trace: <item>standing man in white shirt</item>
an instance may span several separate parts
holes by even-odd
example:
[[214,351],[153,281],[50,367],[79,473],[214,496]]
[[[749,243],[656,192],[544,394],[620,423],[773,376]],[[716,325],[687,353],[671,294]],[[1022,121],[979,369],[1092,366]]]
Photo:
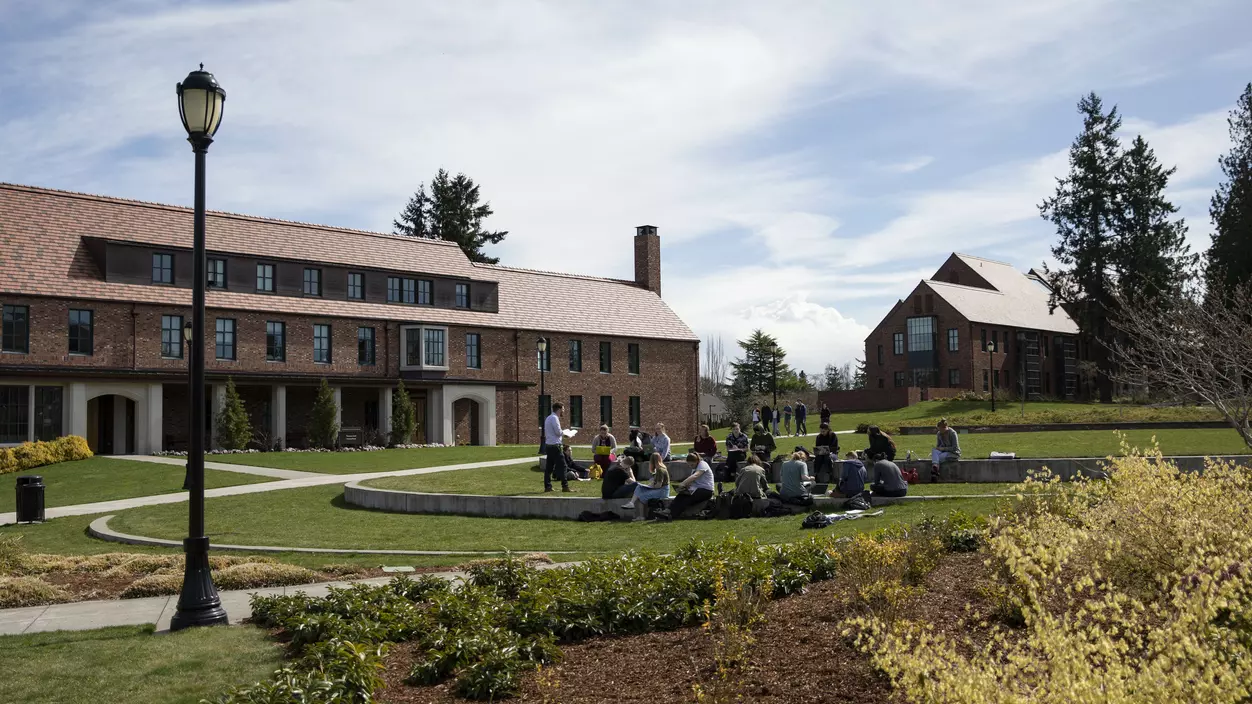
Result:
[[562,485],[562,491],[567,493],[572,491],[568,484],[567,469],[564,458],[563,449],[564,435],[561,427],[560,414],[563,410],[563,404],[557,402],[552,404],[550,415],[545,419],[544,428],[544,440],[546,452],[546,459],[544,475],[544,492],[553,492],[552,477],[558,476]]

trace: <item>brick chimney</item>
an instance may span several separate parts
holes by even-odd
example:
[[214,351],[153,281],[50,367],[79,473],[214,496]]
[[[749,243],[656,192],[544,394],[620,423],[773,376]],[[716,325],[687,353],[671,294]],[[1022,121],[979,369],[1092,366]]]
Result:
[[637,285],[661,296],[660,241],[656,227],[651,225],[636,226],[635,245],[635,280]]

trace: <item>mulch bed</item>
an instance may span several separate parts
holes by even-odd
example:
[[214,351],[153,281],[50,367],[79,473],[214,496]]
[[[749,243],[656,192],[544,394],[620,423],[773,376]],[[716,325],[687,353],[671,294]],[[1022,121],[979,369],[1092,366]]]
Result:
[[[766,704],[837,702],[902,702],[887,680],[872,667],[868,657],[857,651],[840,635],[842,620],[855,614],[842,601],[850,586],[835,580],[812,585],[805,593],[770,603],[766,609],[766,622],[756,629],[750,667],[741,681],[742,701]],[[709,684],[716,679],[712,641],[699,627],[682,630],[625,637],[606,637],[564,647],[565,660],[544,674],[559,685],[542,687],[534,674],[528,676],[518,701],[568,704],[694,702],[693,684]],[[976,587],[986,573],[980,554],[949,555],[927,579],[925,594],[909,606],[905,618],[928,621],[941,631],[955,632],[963,628],[967,603],[979,608],[985,605]],[[378,702],[431,704],[467,701],[451,693],[452,683],[429,687],[413,687],[402,684],[417,654],[411,644],[394,645],[388,657],[385,688],[376,696]]]

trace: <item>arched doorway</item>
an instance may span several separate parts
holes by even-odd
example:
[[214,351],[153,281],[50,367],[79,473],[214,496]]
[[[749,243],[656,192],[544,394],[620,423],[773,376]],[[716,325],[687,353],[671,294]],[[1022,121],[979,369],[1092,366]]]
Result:
[[87,442],[94,454],[111,455],[133,454],[135,451],[136,405],[134,401],[121,395],[111,394],[103,394],[87,400]]
[[453,403],[454,438],[457,445],[481,445],[479,414],[479,403],[471,398],[461,398]]

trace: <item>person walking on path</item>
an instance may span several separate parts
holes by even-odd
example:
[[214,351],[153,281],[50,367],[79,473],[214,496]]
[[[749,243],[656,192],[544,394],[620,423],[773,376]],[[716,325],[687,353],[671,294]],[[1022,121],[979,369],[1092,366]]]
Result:
[[787,435],[791,435],[791,423],[793,411],[793,407],[788,403],[782,409],[784,424],[784,431]]
[[831,412],[826,403],[823,402],[819,412],[820,422],[824,424],[828,424],[830,422]]
[[[775,412],[768,404],[761,407],[761,422],[767,430],[771,428],[771,424],[775,416]],[[776,431],[772,434],[777,435]]]
[[566,465],[563,451],[564,435],[561,427],[560,414],[563,410],[563,403],[557,402],[552,404],[552,409],[544,424],[544,441],[546,449],[546,460],[544,474],[544,492],[553,492],[552,476],[560,478],[563,492],[571,492],[568,482]]
[[807,427],[806,423],[807,415],[807,407],[802,401],[797,400],[795,407],[796,431],[796,436],[807,436]]
[[937,423],[936,446],[932,449],[931,464],[931,482],[938,482],[940,475],[940,468],[943,462],[953,459],[959,459],[961,455],[958,435],[955,429],[949,427],[946,418],[941,418]]
[[752,412],[752,425],[754,426],[759,423],[761,423],[762,416],[760,407],[754,406]]

